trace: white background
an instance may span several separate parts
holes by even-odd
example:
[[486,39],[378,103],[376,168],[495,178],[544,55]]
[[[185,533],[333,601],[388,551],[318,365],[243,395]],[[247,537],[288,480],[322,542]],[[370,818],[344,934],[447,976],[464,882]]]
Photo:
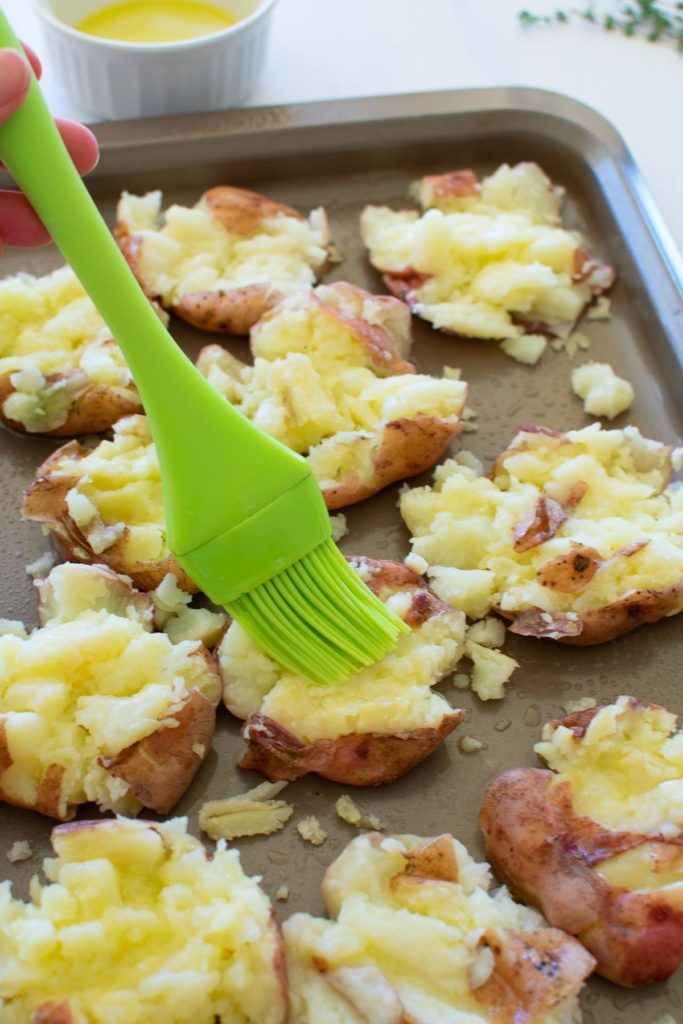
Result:
[[[544,0],[280,0],[275,11],[269,52],[261,82],[249,105],[276,104],[310,100],[479,86],[524,85],[556,90],[590,104],[614,123],[631,149],[678,246],[683,250],[683,58],[672,44],[625,38],[583,25],[525,29],[518,24],[516,11],[525,6],[535,11],[547,11],[556,5]],[[31,10],[30,0],[4,0],[3,7],[21,36],[39,51],[45,67],[44,87],[54,114],[90,121],[94,118],[65,94],[51,73],[49,55],[44,49],[40,24]],[[611,7],[609,0],[597,0],[603,9]],[[584,5],[568,0],[567,7]]]

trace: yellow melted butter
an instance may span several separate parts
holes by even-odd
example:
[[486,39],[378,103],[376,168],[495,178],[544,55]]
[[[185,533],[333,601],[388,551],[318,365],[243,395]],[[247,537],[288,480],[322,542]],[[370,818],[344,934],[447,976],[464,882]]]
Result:
[[74,26],[79,31],[102,38],[134,43],[162,43],[179,41],[198,37],[221,31],[237,23],[237,17],[219,6],[199,0],[131,0],[126,2],[112,4],[87,16]]

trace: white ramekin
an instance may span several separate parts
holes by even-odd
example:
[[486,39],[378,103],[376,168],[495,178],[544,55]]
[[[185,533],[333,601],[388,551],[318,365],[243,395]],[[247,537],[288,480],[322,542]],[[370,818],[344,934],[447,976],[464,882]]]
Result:
[[210,35],[180,42],[156,44],[124,43],[87,35],[72,28],[85,16],[107,5],[112,0],[31,0],[41,20],[55,74],[77,105],[106,120],[223,109],[242,103],[255,86],[263,64],[271,13],[277,0],[212,0],[241,19],[234,26]]

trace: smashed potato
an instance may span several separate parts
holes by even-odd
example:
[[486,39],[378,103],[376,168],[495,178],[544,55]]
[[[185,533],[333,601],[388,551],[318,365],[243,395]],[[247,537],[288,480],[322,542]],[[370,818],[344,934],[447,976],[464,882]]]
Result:
[[65,820],[73,817],[79,804],[93,801],[102,809],[134,816],[143,806],[166,814],[184,792],[211,746],[221,685],[214,662],[206,649],[196,642],[172,643],[165,634],[151,632],[153,613],[151,602],[108,568],[68,564],[55,567],[39,587],[39,628],[25,637],[9,634],[0,637],[0,800]]
[[143,590],[158,588],[168,574],[173,574],[183,590],[191,594],[198,589],[181,568],[167,547],[160,474],[157,457],[145,416],[129,416],[115,423],[112,440],[103,440],[93,450],[73,441],[58,449],[36,470],[36,480],[24,493],[23,518],[41,523],[65,559],[88,563],[105,563],[118,572],[129,575],[136,586]]
[[407,359],[410,343],[410,312],[402,302],[386,297],[376,297],[352,285],[341,282],[292,295],[259,321],[250,334],[254,366],[245,365],[217,344],[203,349],[197,364],[212,385],[253,422],[292,449],[307,456],[330,510],[340,508],[365,498],[390,483],[422,472],[439,460],[450,440],[460,432],[468,385],[458,380],[440,379],[417,373]]
[[187,819],[179,818],[162,823],[124,820],[81,821],[53,829],[52,844],[57,857],[43,862],[47,883],[32,879],[29,904],[11,897],[10,882],[0,884],[0,1016],[4,1024],[180,1024],[283,1024],[286,1018],[286,982],[280,936],[269,901],[255,880],[244,875],[237,850],[228,850],[223,840],[209,857],[200,842],[186,832]]
[[546,924],[537,912],[515,903],[504,888],[490,894],[491,878],[487,864],[474,862],[463,845],[448,834],[429,839],[405,835],[393,836],[367,835],[355,838],[329,868],[323,881],[323,894],[331,921],[298,912],[284,926],[293,1024],[320,1024],[331,1020],[343,1024],[403,1024],[426,1021],[507,1024],[568,1024],[581,1020],[577,996],[595,961],[573,938]]
[[683,845],[683,738],[674,715],[655,705],[644,706],[632,697],[621,697],[613,704],[579,711],[545,725],[542,741],[534,748],[552,770],[522,768],[505,771],[488,788],[480,816],[491,863],[516,894],[537,906],[552,924],[576,936],[597,960],[597,971],[618,984],[633,986],[666,979],[683,961]]
[[105,431],[122,416],[142,411],[138,393],[122,355],[105,324],[71,269],[65,266],[43,277],[20,274],[0,281],[0,418],[13,428],[31,433],[64,436]]
[[118,207],[117,241],[144,291],[164,307],[201,330],[246,335],[255,322],[281,298],[298,288],[312,286],[325,268],[329,258],[329,235],[325,211],[318,207],[306,219],[291,208],[251,191],[220,185],[207,191],[192,208],[173,204],[162,213],[162,194],[159,190],[139,197],[124,192]]
[[361,231],[372,265],[381,272],[388,289],[408,302],[414,313],[442,330],[471,338],[509,340],[526,333],[566,336],[589,303],[614,283],[614,271],[589,256],[579,233],[561,227],[560,210],[563,190],[555,187],[536,163],[521,163],[513,167],[505,164],[480,182],[470,169],[421,178],[413,190],[423,212],[367,206],[361,217]]
[[378,785],[399,777],[431,753],[462,720],[465,712],[455,709],[431,687],[453,670],[463,651],[464,616],[436,599],[418,575],[396,563],[357,558],[349,561],[371,590],[412,628],[410,633],[401,635],[394,650],[381,661],[352,675],[345,683],[318,685],[291,674],[266,655],[235,621],[230,625],[217,651],[224,687],[224,703],[235,716],[246,720],[242,732],[248,747],[239,766],[256,769],[272,780],[296,778],[311,772],[332,780],[353,785]]
[[668,482],[673,468],[680,467],[680,452],[642,437],[636,427],[608,431],[596,424],[564,434],[542,427],[521,427],[508,449],[498,458],[488,479],[470,457],[459,456],[436,469],[434,486],[414,489],[401,495],[401,512],[412,534],[413,551],[429,563],[428,575],[438,596],[478,618],[493,608],[512,621],[512,632],[584,645],[605,642],[643,624],[680,612],[683,607],[683,489]]

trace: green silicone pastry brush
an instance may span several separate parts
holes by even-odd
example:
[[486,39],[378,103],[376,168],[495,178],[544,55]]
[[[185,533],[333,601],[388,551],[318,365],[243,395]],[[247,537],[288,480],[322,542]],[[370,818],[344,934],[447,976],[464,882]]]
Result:
[[[263,649],[288,669],[317,682],[335,682],[387,654],[406,625],[387,610],[352,571],[332,541],[329,517],[316,481],[306,461],[258,429],[215,392],[173,341],[143,294],[71,162],[35,79],[25,103],[0,129],[0,158],[31,202],[120,345],[138,387],[157,448],[164,494],[168,544],[184,570],[214,602],[224,606]],[[0,10],[0,45],[21,48],[10,26]]]

